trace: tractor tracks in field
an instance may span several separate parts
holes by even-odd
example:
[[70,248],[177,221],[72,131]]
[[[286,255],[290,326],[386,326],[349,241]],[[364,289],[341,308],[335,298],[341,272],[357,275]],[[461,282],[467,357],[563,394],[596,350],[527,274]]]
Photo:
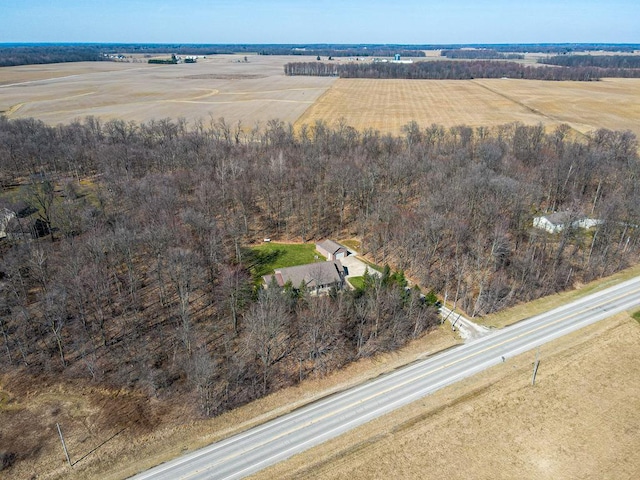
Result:
[[7,117],[11,116],[12,115],[18,111],[19,109],[23,107],[25,103],[17,103],[19,104],[12,105],[8,110],[0,112],[1,113]]
[[566,124],[578,135],[584,137],[585,133],[577,129],[568,122],[530,106],[523,102],[485,84],[481,83],[476,80],[470,80],[471,82],[480,87],[513,103],[536,115],[560,124]]

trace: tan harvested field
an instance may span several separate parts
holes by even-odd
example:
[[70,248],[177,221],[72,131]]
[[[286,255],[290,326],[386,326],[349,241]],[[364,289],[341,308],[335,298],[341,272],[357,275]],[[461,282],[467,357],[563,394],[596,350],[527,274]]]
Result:
[[579,132],[587,133],[598,128],[629,129],[640,136],[640,79],[605,79],[599,82],[549,82],[545,81],[489,79],[468,81],[336,79],[323,77],[288,77],[283,74],[283,64],[292,61],[315,61],[310,57],[288,57],[249,55],[247,64],[240,55],[222,55],[199,59],[197,64],[150,65],[137,58],[137,63],[93,62],[7,67],[0,69],[0,112],[10,118],[34,117],[51,124],[66,123],[92,115],[106,120],[116,118],[139,121],[184,117],[188,122],[224,118],[231,124],[241,121],[246,129],[275,118],[300,125],[322,120],[332,125],[341,119],[360,130],[371,128],[387,133],[401,134],[401,127],[414,120],[423,127],[436,123],[447,127],[464,124],[472,126],[492,126],[515,122],[553,126],[566,122]]
[[557,82],[530,80],[498,79],[468,80],[397,80],[340,79],[298,120],[297,124],[311,124],[320,119],[332,125],[342,119],[357,129],[373,128],[385,133],[400,134],[402,127],[414,119],[422,128],[435,123],[448,127],[465,124],[471,126],[493,126],[516,122],[527,124],[541,124],[552,127],[565,122],[582,134],[601,128],[631,130],[640,137],[640,79],[605,79],[599,82]]
[[529,385],[535,353],[529,352],[473,377],[447,388],[252,477],[256,479],[345,479],[354,480],[378,478],[409,479],[640,479],[640,324],[624,313],[543,346],[540,355],[540,366],[535,387]]
[[[256,122],[264,123],[274,118],[293,123],[336,79],[315,77],[286,77],[282,68],[292,57],[247,55],[248,62],[243,62],[244,55],[221,55],[198,60],[197,64],[153,65],[141,63],[90,62],[0,68],[0,112],[11,118],[35,117],[50,124],[67,123],[92,115],[106,120],[116,118],[143,122],[155,119],[183,117],[190,123],[200,119],[205,122],[222,117],[231,125],[241,121],[245,128],[252,128]],[[296,60],[305,61],[310,59],[302,57]]]

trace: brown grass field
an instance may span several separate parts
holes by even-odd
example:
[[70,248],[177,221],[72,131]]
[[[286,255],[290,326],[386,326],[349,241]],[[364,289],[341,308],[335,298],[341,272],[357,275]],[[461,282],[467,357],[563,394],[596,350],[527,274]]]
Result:
[[385,133],[400,134],[401,127],[414,120],[421,126],[425,127],[435,123],[448,127],[465,124],[471,126],[493,126],[516,122],[527,124],[541,124],[552,127],[565,122],[582,134],[601,128],[620,130],[630,129],[640,137],[640,79],[605,79],[599,82],[559,82],[505,79],[462,80],[394,80],[340,79],[298,120],[297,124],[311,124],[320,119],[332,125],[342,119],[357,129],[373,128]]
[[378,478],[409,479],[637,479],[640,474],[640,324],[624,313],[542,346],[540,354],[540,366],[534,388],[530,383],[535,352],[528,352],[480,374],[445,389],[253,476],[257,479],[345,479],[354,480]]
[[[223,117],[230,125],[241,121],[245,128],[252,128],[257,122],[262,123],[275,118],[292,123],[334,82],[334,78],[308,77],[285,77],[282,66],[292,59],[287,57],[248,55],[246,64],[241,55],[220,55],[201,59],[196,64],[154,65],[141,63],[90,62],[0,68],[0,110],[9,118],[38,118],[49,124],[66,123],[91,115],[106,120],[115,118],[144,122],[154,119],[182,117],[191,123],[201,119],[204,123]],[[299,58],[304,62],[311,59]]]

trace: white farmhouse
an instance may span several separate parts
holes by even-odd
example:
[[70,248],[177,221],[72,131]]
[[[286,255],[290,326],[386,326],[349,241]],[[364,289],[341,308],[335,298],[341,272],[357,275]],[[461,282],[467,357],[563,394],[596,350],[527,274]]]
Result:
[[0,239],[7,237],[6,229],[9,223],[12,219],[16,217],[16,213],[6,208],[2,208],[4,209],[0,209]]
[[534,217],[533,222],[533,227],[545,230],[550,233],[559,233],[568,227],[588,229],[596,226],[602,223],[602,220],[573,216],[568,212],[558,212],[542,216]]

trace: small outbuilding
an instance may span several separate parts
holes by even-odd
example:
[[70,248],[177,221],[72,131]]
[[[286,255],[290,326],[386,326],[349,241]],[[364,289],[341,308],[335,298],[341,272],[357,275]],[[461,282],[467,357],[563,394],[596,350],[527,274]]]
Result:
[[316,250],[325,257],[326,257],[328,261],[339,260],[346,257],[350,254],[349,250],[345,247],[341,245],[336,242],[327,239],[323,241],[316,244]]

